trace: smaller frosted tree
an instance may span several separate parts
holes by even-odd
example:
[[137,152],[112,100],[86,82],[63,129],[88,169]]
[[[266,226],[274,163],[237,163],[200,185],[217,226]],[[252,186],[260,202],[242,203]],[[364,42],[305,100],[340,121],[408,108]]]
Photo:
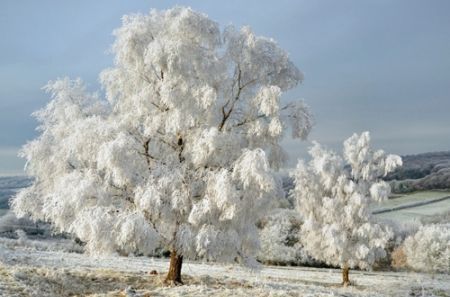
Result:
[[369,203],[386,200],[390,192],[389,184],[379,179],[402,164],[401,158],[396,155],[387,155],[381,150],[373,151],[370,146],[370,137],[368,131],[359,135],[355,134],[344,142],[343,158],[315,143],[309,152],[312,158],[308,165],[300,160],[294,173],[295,186],[291,193],[297,201],[297,208],[302,214],[305,220],[300,231],[301,239],[305,249],[311,256],[328,264],[338,266],[343,269],[343,285],[349,285],[349,269],[357,267],[364,269],[370,268],[377,258],[385,257],[384,247],[392,234],[391,229],[372,222],[369,207]]

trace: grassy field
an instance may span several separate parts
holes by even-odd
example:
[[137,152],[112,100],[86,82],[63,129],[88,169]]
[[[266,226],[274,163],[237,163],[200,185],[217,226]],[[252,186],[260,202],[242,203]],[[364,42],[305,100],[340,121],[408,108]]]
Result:
[[394,207],[400,205],[412,203],[427,200],[431,200],[447,196],[450,196],[450,191],[423,191],[419,192],[416,192],[409,194],[404,195],[397,198],[390,199],[387,201],[383,202],[380,206],[381,207]]
[[[446,200],[424,205],[378,214],[376,216],[380,218],[386,218],[404,222],[409,221],[418,221],[423,217],[436,215],[450,210],[450,199],[446,199]],[[444,197],[450,196],[450,191],[425,191],[421,192],[417,192],[391,199],[373,207],[373,210],[383,209],[396,207],[404,205],[408,205],[420,202],[433,200]]]

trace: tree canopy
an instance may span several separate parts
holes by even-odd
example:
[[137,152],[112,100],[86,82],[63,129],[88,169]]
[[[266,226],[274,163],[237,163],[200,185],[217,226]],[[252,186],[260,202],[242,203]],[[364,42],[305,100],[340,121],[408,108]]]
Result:
[[51,82],[44,88],[53,98],[48,105],[34,114],[39,122],[40,136],[23,147],[22,154],[27,160],[27,173],[35,177],[34,184],[17,195],[12,204],[16,213],[51,222],[59,230],[73,233],[86,243],[87,250],[93,253],[114,252],[148,254],[160,246],[176,251],[180,255],[225,261],[234,260],[250,264],[259,245],[255,223],[281,191],[280,184],[271,172],[283,164],[285,156],[279,143],[289,125],[293,137],[305,139],[313,125],[309,108],[301,100],[282,105],[280,99],[283,92],[292,88],[302,81],[303,75],[293,64],[288,55],[272,39],[256,36],[247,26],[240,29],[230,26],[222,29],[205,15],[184,7],[177,7],[169,10],[124,16],[122,26],[114,32],[116,39],[111,49],[115,55],[114,66],[101,72],[100,80],[105,93],[89,93],[80,79],[72,80],[66,78]]

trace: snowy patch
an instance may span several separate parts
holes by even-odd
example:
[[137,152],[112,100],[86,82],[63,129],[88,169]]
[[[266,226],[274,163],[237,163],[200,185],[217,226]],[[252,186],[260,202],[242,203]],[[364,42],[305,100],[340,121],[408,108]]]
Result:
[[[354,285],[346,288],[340,287],[341,275],[340,270],[297,267],[280,267],[264,266],[262,270],[257,272],[235,265],[223,265],[187,262],[183,269],[183,279],[187,285],[176,287],[164,286],[162,281],[168,268],[168,260],[142,257],[89,257],[83,254],[69,253],[58,251],[41,251],[31,248],[8,245],[1,241],[0,246],[0,296],[71,296],[75,295],[90,296],[264,296],[434,296],[450,296],[450,276],[442,274],[431,275],[416,273],[373,272],[350,271]],[[158,271],[156,275],[150,274],[152,270]]]

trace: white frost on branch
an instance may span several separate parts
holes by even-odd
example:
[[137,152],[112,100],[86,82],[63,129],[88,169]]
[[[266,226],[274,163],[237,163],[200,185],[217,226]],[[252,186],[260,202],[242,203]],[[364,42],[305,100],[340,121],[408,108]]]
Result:
[[40,123],[41,136],[23,147],[22,154],[27,160],[27,172],[36,178],[33,186],[20,192],[11,204],[18,215],[30,214],[36,219],[51,221],[61,231],[73,232],[86,243],[91,253],[112,252],[148,254],[159,245],[175,251],[180,255],[227,261],[236,259],[249,264],[259,245],[256,223],[271,205],[272,198],[280,192],[280,186],[272,171],[283,163],[284,155],[279,143],[287,127],[292,126],[294,137],[305,138],[313,124],[309,110],[304,103],[291,103],[284,107],[280,105],[281,93],[298,85],[304,78],[285,53],[273,40],[257,36],[247,27],[240,29],[228,27],[222,32],[219,25],[207,17],[188,8],[177,7],[169,10],[124,16],[121,27],[114,32],[116,39],[111,49],[115,55],[114,66],[101,72],[100,79],[107,98],[88,93],[80,80],[63,79],[48,83],[46,90],[51,93],[52,101],[35,115]]

